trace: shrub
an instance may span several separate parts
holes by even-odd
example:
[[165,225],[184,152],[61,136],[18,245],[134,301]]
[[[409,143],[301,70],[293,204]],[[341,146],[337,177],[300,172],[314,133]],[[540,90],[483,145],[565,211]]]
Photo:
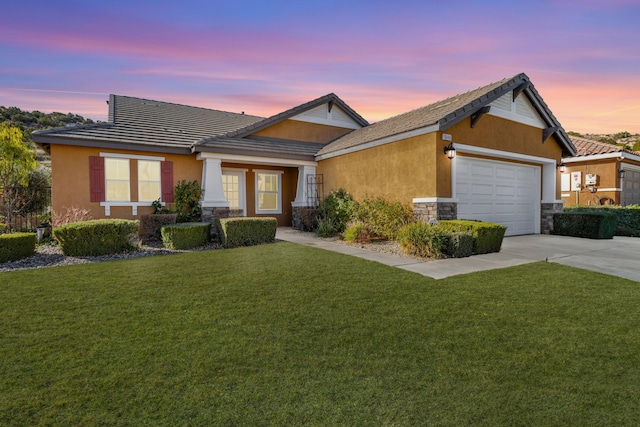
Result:
[[367,197],[355,207],[353,216],[358,220],[368,225],[369,230],[372,235],[385,239],[394,240],[397,236],[401,228],[414,221],[414,214],[412,208],[396,201],[390,201],[381,197],[371,198]]
[[371,242],[369,230],[367,224],[357,221],[349,224],[347,228],[344,233],[344,240],[351,243],[352,242],[367,243]]
[[553,223],[554,227],[553,234],[567,236],[597,239],[609,239],[613,238],[616,228],[616,216],[613,212],[599,211],[567,211],[569,212],[555,213],[553,217]]
[[209,240],[211,224],[200,222],[192,222],[188,223],[180,223],[161,226],[161,235],[164,246],[170,249],[175,249],[182,250],[206,245]]
[[320,209],[320,215],[319,230],[322,223],[324,237],[328,237],[335,234],[344,232],[348,222],[352,219],[354,210],[357,205],[348,192],[343,189],[339,189],[331,192],[324,200]]
[[7,226],[6,225],[6,224],[0,222],[0,235],[6,233]]
[[36,235],[33,233],[14,233],[12,234],[4,234],[0,235],[0,262],[14,261],[34,255],[36,244]]
[[441,257],[447,246],[449,239],[449,235],[446,231],[439,227],[431,225],[422,221],[419,221],[409,224],[402,228],[398,234],[397,239],[405,253],[422,257]]
[[300,211],[302,231],[315,231],[317,230],[320,218],[320,210],[313,208],[308,208],[306,209],[301,209]]
[[134,247],[130,240],[133,234],[138,234],[138,222],[133,220],[113,219],[101,219],[72,223],[53,228],[53,236],[58,242],[61,250],[64,255],[71,256],[97,256],[128,251],[133,249]]
[[166,225],[175,224],[177,220],[177,214],[164,213],[166,214],[154,214],[142,215],[140,218],[139,237],[146,238],[161,239],[161,228]]
[[439,222],[439,227],[450,232],[458,232],[469,233],[473,238],[473,254],[481,254],[495,252],[499,252],[501,247],[505,232],[507,228],[503,225],[473,220],[443,220]]
[[199,221],[201,217],[201,213],[200,200],[202,193],[200,186],[197,181],[189,181],[181,180],[176,184],[174,191],[175,206],[177,217],[177,222],[190,222]]
[[448,255],[455,258],[461,258],[471,256],[473,253],[473,237],[470,233],[462,232],[452,232],[449,237],[449,241],[447,246],[446,253]]
[[231,248],[243,246],[249,246],[274,242],[277,228],[277,222],[276,218],[270,217],[245,217],[241,218],[222,218],[217,220],[218,228],[222,245],[226,248]]
[[76,207],[70,207],[72,208],[67,208],[65,212],[52,211],[52,226],[56,227],[58,226],[84,221],[88,221],[92,219],[92,215],[90,210],[82,208]]
[[575,205],[564,209],[564,212],[602,212],[602,211],[614,213],[617,218],[617,223],[615,235],[622,236],[640,237],[640,205],[617,206],[613,205],[601,206],[587,206]]

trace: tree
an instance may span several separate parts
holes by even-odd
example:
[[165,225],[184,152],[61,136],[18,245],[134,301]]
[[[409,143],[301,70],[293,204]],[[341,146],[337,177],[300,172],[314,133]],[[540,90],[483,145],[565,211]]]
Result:
[[0,193],[3,203],[8,226],[11,227],[11,219],[12,215],[21,209],[27,201],[23,200],[21,192],[16,187],[28,185],[30,175],[35,169],[37,165],[35,157],[35,148],[27,144],[23,140],[23,133],[19,128],[10,126],[6,123],[0,123],[0,186],[2,190]]

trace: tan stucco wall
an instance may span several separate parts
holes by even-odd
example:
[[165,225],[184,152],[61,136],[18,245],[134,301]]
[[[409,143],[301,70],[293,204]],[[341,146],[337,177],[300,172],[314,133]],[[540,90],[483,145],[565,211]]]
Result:
[[446,130],[446,133],[451,134],[454,142],[470,145],[546,158],[555,159],[559,164],[562,154],[562,149],[553,136],[542,142],[542,129],[515,122],[498,117],[485,114],[472,129],[470,125],[470,117]]
[[[444,154],[444,148],[450,142],[442,140],[442,132],[435,132],[419,136],[319,161],[318,173],[323,174],[325,195],[338,188],[344,188],[360,201],[365,195],[380,196],[410,204],[414,198],[429,198],[433,197],[448,198],[452,196],[451,169],[452,163]],[[447,129],[445,133],[451,134],[454,143],[469,145],[533,156],[553,159],[559,164],[562,154],[562,149],[553,137],[542,143],[542,129],[536,128],[485,114],[474,128],[470,128],[470,117]],[[501,161],[513,161],[500,158],[492,158]],[[559,200],[559,184],[556,191]]]
[[[594,205],[598,205],[601,198],[608,197],[614,200],[616,205],[620,203],[620,192],[613,190],[602,190],[607,188],[611,189],[620,188],[621,183],[618,175],[619,163],[618,159],[602,159],[585,162],[567,163],[566,173],[571,175],[571,172],[581,172],[581,179],[582,189],[579,191],[563,191],[561,195],[566,207],[573,204]],[[599,178],[596,186],[597,192],[591,192],[585,184],[586,174],[596,174]]]
[[[59,145],[51,145],[52,189],[52,208],[54,212],[63,213],[69,208],[78,207],[90,210],[94,219],[105,218],[104,209],[99,203],[90,203],[89,162],[89,156],[99,156],[101,152],[111,153],[164,157],[166,161],[173,161],[173,169],[174,185],[181,180],[191,181],[195,180],[200,183],[202,174],[202,162],[197,160],[191,155],[176,155],[123,150],[117,150]],[[138,219],[140,215],[153,212],[151,207],[142,207],[138,209],[138,216],[133,217],[131,207],[112,207],[110,218]],[[137,200],[137,162],[130,162],[131,201]]]
[[[298,172],[298,168],[271,166],[264,166],[252,164],[243,164],[222,162],[222,167],[226,168],[247,169],[246,176],[246,216],[259,216],[273,217],[277,218],[279,226],[290,226],[292,223],[292,208],[291,204],[295,199],[296,195]],[[276,215],[256,215],[255,170],[267,170],[282,171],[282,214]]]
[[292,140],[310,142],[325,144],[353,130],[344,128],[304,122],[295,120],[285,120],[255,133],[252,135]]
[[325,196],[331,191],[342,187],[353,195],[357,200],[362,200],[366,196],[381,196],[391,200],[396,200],[409,205],[414,197],[429,197],[436,192],[436,158],[434,154],[436,147],[435,133],[415,137],[320,161],[316,172],[323,175]]

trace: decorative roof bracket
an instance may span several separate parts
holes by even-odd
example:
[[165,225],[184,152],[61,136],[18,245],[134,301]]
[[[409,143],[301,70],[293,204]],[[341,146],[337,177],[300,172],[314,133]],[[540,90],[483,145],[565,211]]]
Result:
[[520,85],[513,90],[513,101],[515,101],[520,94],[526,89],[529,87],[530,83],[529,81],[525,82]]
[[471,115],[471,128],[474,128],[477,123],[483,115],[489,112],[491,107],[489,106],[484,106]]
[[553,127],[548,127],[544,129],[543,128],[542,141],[544,144],[548,138],[557,132],[560,128],[559,126],[555,126]]

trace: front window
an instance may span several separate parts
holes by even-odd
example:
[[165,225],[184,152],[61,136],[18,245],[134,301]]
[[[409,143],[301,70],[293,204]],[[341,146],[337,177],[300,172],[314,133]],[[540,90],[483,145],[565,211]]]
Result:
[[269,214],[281,214],[281,180],[282,172],[274,171],[256,171],[256,213]]
[[139,160],[138,163],[138,200],[151,202],[160,198],[161,196],[161,184],[160,161]]
[[129,160],[127,159],[111,158],[105,158],[106,199],[108,201],[130,201],[130,183]]

